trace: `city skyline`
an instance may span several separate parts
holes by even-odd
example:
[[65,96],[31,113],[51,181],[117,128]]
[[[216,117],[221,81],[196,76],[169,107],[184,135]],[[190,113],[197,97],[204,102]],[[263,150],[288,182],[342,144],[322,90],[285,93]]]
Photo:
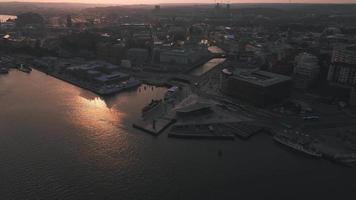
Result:
[[356,0],[340,0],[342,1],[336,0],[143,0],[139,1],[129,0],[77,0],[18,0],[14,1],[4,0],[0,0],[0,2],[35,2],[58,3],[80,3],[103,4],[123,4],[127,5],[134,4],[154,4],[177,3],[181,3],[179,4],[188,3],[197,4],[202,3],[200,4],[225,3],[231,3],[229,4],[235,3],[239,4],[240,3],[304,3],[308,4],[317,3],[336,3],[334,4],[343,3],[356,3]]
[[45,200],[49,199],[74,200],[155,200],[178,199],[190,200],[281,199],[347,199],[355,195],[356,155],[356,0],[94,0],[0,0],[0,175],[0,200]]

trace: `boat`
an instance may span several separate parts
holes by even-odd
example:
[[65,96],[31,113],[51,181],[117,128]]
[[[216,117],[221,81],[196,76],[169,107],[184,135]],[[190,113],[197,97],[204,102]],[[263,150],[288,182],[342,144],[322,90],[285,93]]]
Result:
[[0,74],[8,74],[9,72],[9,70],[7,68],[3,67],[1,68],[0,69]]
[[157,108],[162,102],[162,100],[152,100],[151,102],[142,109],[142,114],[144,114]]
[[318,157],[318,158],[322,157],[322,154],[318,151],[310,144],[304,141],[303,140],[303,139],[297,137],[301,137],[303,136],[298,136],[294,137],[288,136],[285,134],[277,134],[273,137],[274,141],[300,152],[304,153],[313,157]]
[[142,82],[136,79],[130,78],[129,80],[122,82],[118,84],[106,85],[97,90],[97,93],[101,95],[109,95],[120,92],[127,89],[133,88],[140,85],[141,83]]
[[165,94],[164,96],[164,100],[167,101],[171,101],[175,99],[177,95],[179,88],[180,87],[174,86],[170,88],[169,88]]
[[29,67],[27,67],[22,64],[18,67],[18,70],[26,73],[29,73],[33,70]]

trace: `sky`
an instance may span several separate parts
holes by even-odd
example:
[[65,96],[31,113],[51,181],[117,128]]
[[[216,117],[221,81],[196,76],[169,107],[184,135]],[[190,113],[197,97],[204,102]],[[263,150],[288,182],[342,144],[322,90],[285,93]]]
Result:
[[[67,2],[84,3],[107,4],[149,4],[170,3],[213,3],[217,2],[224,3],[228,2],[233,3],[287,3],[290,1],[288,0],[0,0],[0,2],[7,2],[11,1],[24,2]],[[294,3],[356,3],[356,0],[290,0]]]

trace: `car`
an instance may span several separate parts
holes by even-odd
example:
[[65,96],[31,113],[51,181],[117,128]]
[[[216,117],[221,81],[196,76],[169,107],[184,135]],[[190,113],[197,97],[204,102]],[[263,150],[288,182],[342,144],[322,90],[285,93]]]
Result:
[[310,116],[304,116],[303,119],[306,120],[315,120],[319,119],[319,116],[312,115]]

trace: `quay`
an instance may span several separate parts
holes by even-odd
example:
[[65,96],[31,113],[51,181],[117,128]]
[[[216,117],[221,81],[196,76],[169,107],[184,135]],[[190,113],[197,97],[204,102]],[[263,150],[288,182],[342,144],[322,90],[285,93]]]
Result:
[[188,134],[174,133],[170,132],[168,135],[168,137],[176,138],[187,139],[214,139],[229,140],[233,140],[235,139],[234,135],[221,135],[203,134]]
[[133,128],[135,128],[142,131],[150,134],[156,136],[160,135],[163,131],[164,131],[170,126],[176,122],[176,119],[160,118],[156,119],[155,119],[149,122],[147,121],[140,121],[132,124]]
[[[38,67],[32,67],[39,71],[53,77],[58,79],[76,86],[81,88],[92,92],[96,94],[102,96],[106,96],[111,94],[104,93],[100,91],[100,88],[94,86],[89,83],[86,83],[84,82],[68,76],[57,73],[51,72],[46,71]],[[138,86],[141,84],[137,84],[137,86],[129,87],[123,89],[117,92],[112,92],[112,94],[117,93],[118,93],[124,90],[128,90]]]
[[252,136],[262,131],[264,128],[243,122],[214,122],[216,123],[194,124],[182,124],[173,126],[168,134],[169,137],[181,138],[194,139],[228,139],[233,140],[236,136],[243,139],[248,139]]

